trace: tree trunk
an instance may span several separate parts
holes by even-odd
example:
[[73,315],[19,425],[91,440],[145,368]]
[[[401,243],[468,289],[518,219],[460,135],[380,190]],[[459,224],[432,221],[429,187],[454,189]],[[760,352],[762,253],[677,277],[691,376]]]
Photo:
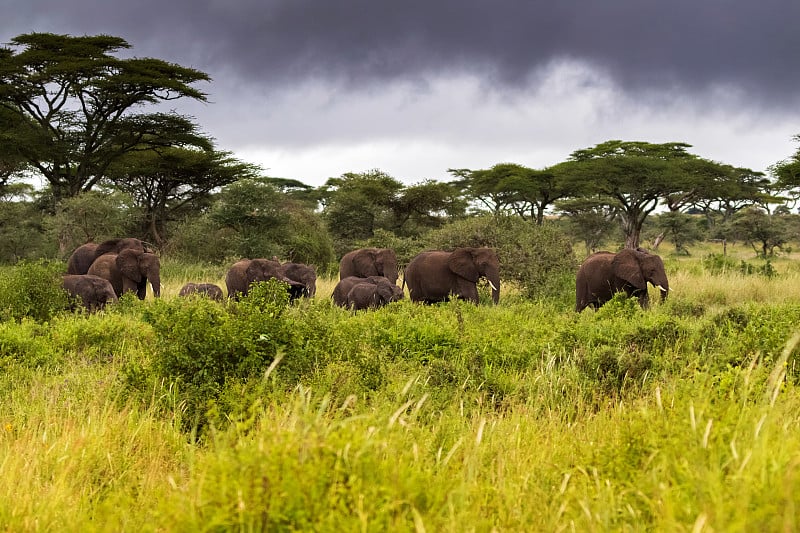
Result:
[[639,247],[641,228],[639,227],[628,227],[626,234],[625,248],[631,249],[635,249]]
[[656,251],[663,240],[665,236],[665,232],[663,230],[655,239],[653,243],[653,250]]

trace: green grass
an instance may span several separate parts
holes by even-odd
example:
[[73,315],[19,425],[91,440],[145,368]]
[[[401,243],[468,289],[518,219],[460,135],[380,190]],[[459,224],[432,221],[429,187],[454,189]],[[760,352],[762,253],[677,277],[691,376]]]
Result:
[[[0,527],[13,531],[193,531],[204,530],[429,531],[788,531],[798,529],[800,495],[800,343],[800,270],[791,256],[774,259],[775,276],[709,271],[701,259],[714,251],[711,245],[687,258],[664,254],[673,293],[646,312],[622,298],[577,316],[572,310],[571,295],[531,302],[505,286],[499,307],[458,302],[426,307],[403,301],[377,311],[353,313],[334,307],[328,299],[336,280],[320,279],[317,298],[287,308],[264,292],[253,308],[176,298],[184,281],[221,281],[220,267],[164,263],[162,302],[126,300],[99,315],[59,314],[46,321],[0,322]],[[758,265],[750,250],[732,248],[731,256]],[[177,378],[189,367],[194,389]],[[213,319],[218,329],[200,334]],[[243,358],[237,367],[224,354]]]

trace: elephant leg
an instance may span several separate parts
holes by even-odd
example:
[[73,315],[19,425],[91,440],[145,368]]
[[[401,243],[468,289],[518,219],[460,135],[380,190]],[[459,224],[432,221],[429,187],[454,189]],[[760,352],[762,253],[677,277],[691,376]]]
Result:
[[147,279],[143,278],[141,282],[137,283],[136,291],[138,299],[143,300],[146,298],[146,293]]
[[464,300],[479,304],[479,298],[476,283],[463,279],[458,279],[456,296]]
[[639,293],[638,298],[639,304],[642,309],[648,309],[649,307],[649,296],[647,291],[646,290],[644,291]]

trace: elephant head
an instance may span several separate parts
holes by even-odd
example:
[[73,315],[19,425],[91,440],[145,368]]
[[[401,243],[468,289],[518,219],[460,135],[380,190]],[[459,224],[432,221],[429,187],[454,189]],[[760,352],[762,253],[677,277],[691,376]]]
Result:
[[344,255],[340,262],[340,279],[352,276],[365,278],[371,276],[382,276],[387,278],[392,284],[396,283],[398,276],[398,264],[396,255],[393,249],[386,248],[362,248],[350,252]]
[[316,292],[316,271],[314,266],[300,263],[287,262],[281,265],[281,273],[287,278],[303,285],[303,296],[308,297],[313,297]]
[[129,290],[135,290],[139,299],[144,299],[146,292],[146,285],[149,280],[155,296],[160,298],[160,262],[158,256],[148,252],[144,252],[134,249],[123,249],[116,257],[115,263],[122,276],[123,284],[123,293]]
[[483,277],[488,281],[492,291],[492,299],[495,304],[499,303],[500,289],[500,263],[496,254],[492,249],[483,247],[479,248],[465,247],[454,250],[447,262],[449,269],[455,274],[473,284]]
[[647,306],[648,301],[647,294],[647,282],[660,289],[662,302],[666,298],[669,290],[669,285],[662,259],[658,255],[639,249],[624,249],[616,254],[611,263],[613,273],[618,278],[636,289],[643,307]]

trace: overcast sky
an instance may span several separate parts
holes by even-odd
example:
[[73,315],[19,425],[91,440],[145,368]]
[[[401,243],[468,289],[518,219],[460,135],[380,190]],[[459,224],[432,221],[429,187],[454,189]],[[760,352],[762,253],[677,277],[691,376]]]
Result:
[[379,169],[406,183],[450,179],[447,168],[487,168],[499,162],[513,162],[540,169],[566,159],[572,151],[612,139],[690,143],[690,151],[705,158],[762,171],[797,151],[792,137],[800,132],[800,1],[794,0],[411,0],[386,2],[379,0],[0,0],[0,43],[25,32],[46,32],[77,35],[111,34],[128,40],[134,55],[155,57],[204,71],[214,79],[197,87],[209,94],[209,104],[176,102],[175,111],[193,116],[205,132],[216,139],[219,149],[232,151],[239,159],[264,166],[266,175],[298,179],[315,187],[342,173]]

